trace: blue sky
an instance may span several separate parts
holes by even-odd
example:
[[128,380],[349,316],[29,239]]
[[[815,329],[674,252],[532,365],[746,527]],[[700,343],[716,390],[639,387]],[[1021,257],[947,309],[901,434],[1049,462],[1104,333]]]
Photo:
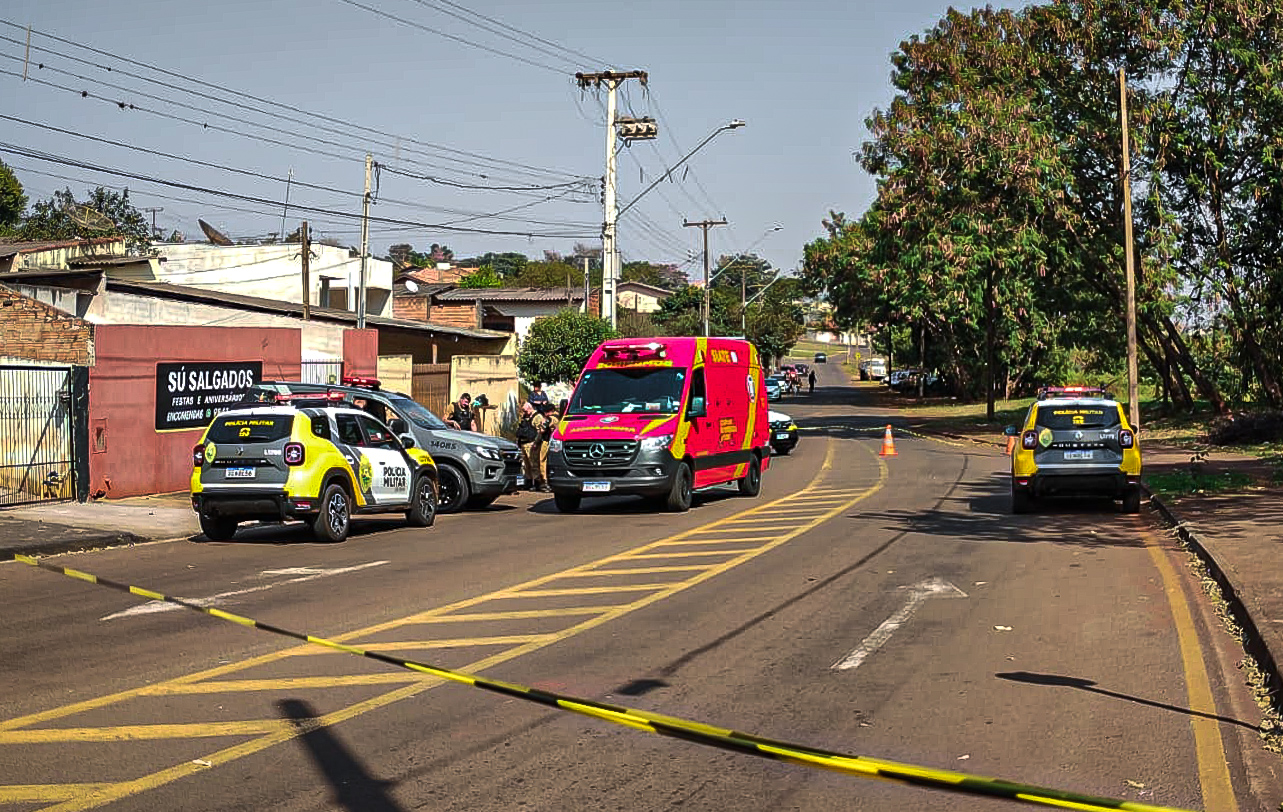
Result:
[[[459,258],[487,251],[569,252],[576,242],[599,245],[602,214],[596,181],[605,172],[604,95],[577,88],[575,71],[647,70],[648,89],[630,81],[621,95],[621,112],[657,118],[661,137],[619,151],[619,201],[624,205],[721,125],[738,117],[748,126],[719,134],[619,220],[624,261],[686,262],[693,278],[702,275],[700,229],[682,227],[683,220],[727,219],[730,225],[710,229],[711,255],[752,250],[785,271],[798,267],[804,244],[822,233],[821,221],[831,209],[860,214],[873,199],[874,184],[851,157],[868,135],[863,121],[891,99],[889,55],[909,36],[930,30],[949,6],[933,0],[891,2],[650,0],[614,4],[499,0],[226,0],[218,4],[146,0],[8,0],[0,18],[0,158],[14,168],[33,202],[69,185],[79,199],[95,185],[128,186],[135,206],[154,209],[157,226],[199,239],[198,217],[241,239],[280,231],[290,171],[288,231],[306,216],[315,232],[356,245],[366,151],[381,165],[371,249],[381,256],[393,243],[446,244]],[[39,159],[32,151],[79,164],[70,166]],[[30,61],[24,63],[28,25],[32,28]]]

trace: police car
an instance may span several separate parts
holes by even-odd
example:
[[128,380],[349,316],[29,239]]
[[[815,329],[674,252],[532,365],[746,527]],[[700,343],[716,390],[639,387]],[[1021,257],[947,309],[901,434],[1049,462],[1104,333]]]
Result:
[[767,413],[771,431],[770,444],[775,453],[782,455],[788,455],[798,443],[798,427],[789,415],[771,410]]
[[1142,463],[1139,441],[1121,405],[1099,387],[1043,387],[1020,426],[1008,426],[1005,433],[1016,438],[1011,458],[1011,496],[1013,513],[1025,513],[1031,510],[1036,499],[1046,496],[1095,496],[1121,499],[1123,512],[1137,513],[1141,502],[1140,480]]
[[191,503],[198,515],[203,533],[212,541],[232,539],[240,522],[301,520],[310,524],[318,540],[336,542],[346,539],[353,514],[404,513],[409,524],[419,527],[432,526],[437,512],[437,470],[430,453],[415,447],[412,435],[396,437],[386,425],[364,412],[335,399],[290,400],[282,397],[278,403],[230,410],[216,416],[192,452]]
[[477,432],[454,430],[431,411],[404,394],[384,389],[376,378],[345,376],[340,384],[325,384],[294,381],[269,381],[256,384],[246,395],[247,399],[273,399],[280,396],[340,396],[350,401],[363,400],[366,411],[391,426],[398,435],[407,433],[413,436],[418,447],[430,453],[436,461],[439,475],[439,512],[443,514],[485,507],[504,494],[515,492],[525,484],[520,451],[517,444],[507,439]]

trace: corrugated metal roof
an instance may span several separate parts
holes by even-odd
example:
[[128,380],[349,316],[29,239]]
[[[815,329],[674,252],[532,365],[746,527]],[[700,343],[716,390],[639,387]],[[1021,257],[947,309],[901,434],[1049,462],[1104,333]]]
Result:
[[583,289],[571,289],[569,297],[565,287],[549,288],[540,288],[524,287],[522,288],[480,288],[470,289],[460,288],[436,294],[434,298],[439,301],[511,301],[516,302],[583,301]]
[[70,239],[20,242],[8,242],[0,241],[0,257],[11,257],[18,254],[27,253],[38,253],[43,251],[87,245],[99,245],[122,241],[127,238],[123,237],[105,237],[89,239]]
[[[115,279],[108,277],[106,284],[107,289],[136,294],[234,307],[280,315],[302,317],[303,304],[233,294],[165,283]],[[450,325],[367,315],[366,324],[374,327],[385,326],[427,333],[437,333],[482,339],[508,339],[510,334],[499,331],[462,328]],[[309,311],[310,317],[317,320],[355,324],[358,316],[350,311],[312,306]]]

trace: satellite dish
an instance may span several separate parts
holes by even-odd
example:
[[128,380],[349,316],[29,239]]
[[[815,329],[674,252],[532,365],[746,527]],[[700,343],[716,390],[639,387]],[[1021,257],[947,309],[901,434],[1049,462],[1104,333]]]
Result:
[[416,293],[419,289],[419,285],[415,281],[410,279],[405,279],[404,283],[406,290],[411,293]]
[[76,226],[88,231],[110,231],[116,228],[115,221],[93,208],[82,204],[70,204],[62,209]]
[[231,246],[235,244],[232,240],[220,231],[202,219],[198,219],[199,226],[212,244],[222,246]]

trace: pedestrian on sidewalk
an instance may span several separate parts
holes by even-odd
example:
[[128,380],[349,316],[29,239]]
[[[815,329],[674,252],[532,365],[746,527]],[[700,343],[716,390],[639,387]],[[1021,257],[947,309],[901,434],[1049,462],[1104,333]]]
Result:
[[815,386],[816,380],[816,374],[813,368],[809,371],[808,379],[809,389],[808,394],[813,394]]

